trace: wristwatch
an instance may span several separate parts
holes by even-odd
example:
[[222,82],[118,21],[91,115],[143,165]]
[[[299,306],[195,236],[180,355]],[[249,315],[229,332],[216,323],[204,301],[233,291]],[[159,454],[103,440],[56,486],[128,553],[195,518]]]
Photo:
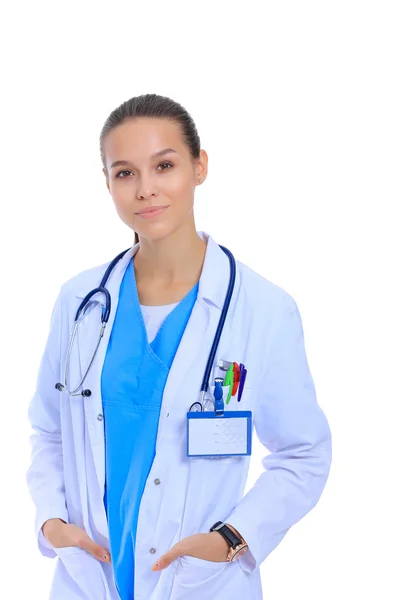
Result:
[[233,562],[239,559],[248,550],[248,546],[244,540],[237,536],[233,530],[225,523],[219,521],[211,527],[210,532],[216,531],[221,534],[228,543],[230,547],[226,561]]

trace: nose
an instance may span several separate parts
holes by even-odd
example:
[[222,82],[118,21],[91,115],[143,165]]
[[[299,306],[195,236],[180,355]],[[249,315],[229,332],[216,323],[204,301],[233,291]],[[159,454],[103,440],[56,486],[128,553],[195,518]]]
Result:
[[157,195],[157,191],[156,184],[153,174],[143,175],[143,174],[136,180],[138,181],[137,188],[137,195],[138,199],[146,199],[152,196]]

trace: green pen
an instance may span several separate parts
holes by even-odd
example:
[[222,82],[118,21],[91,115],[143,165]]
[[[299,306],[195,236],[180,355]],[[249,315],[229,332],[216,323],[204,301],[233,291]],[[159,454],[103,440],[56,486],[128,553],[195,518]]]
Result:
[[229,369],[226,374],[224,382],[224,386],[230,385],[230,389],[226,400],[226,404],[229,404],[231,397],[233,389],[234,377],[234,367],[233,363],[232,363],[229,368]]

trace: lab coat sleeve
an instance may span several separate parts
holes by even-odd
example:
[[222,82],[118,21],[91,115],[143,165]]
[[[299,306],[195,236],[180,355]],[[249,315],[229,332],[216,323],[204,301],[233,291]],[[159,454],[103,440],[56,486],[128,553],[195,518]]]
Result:
[[266,361],[255,405],[254,424],[259,440],[270,453],[262,460],[265,471],[225,520],[236,529],[249,545],[249,549],[239,560],[243,570],[250,572],[257,568],[281,541],[290,528],[310,511],[318,502],[327,481],[331,463],[331,431],[324,413],[317,403],[315,388],[306,355],[302,322],[295,300],[285,292],[282,308],[273,322],[269,345],[266,349]]
[[60,353],[62,320],[61,315],[62,293],[61,289],[52,312],[50,329],[39,369],[35,392],[29,406],[28,415],[33,432],[29,439],[31,447],[31,463],[26,474],[29,491],[36,508],[35,530],[39,549],[44,556],[54,558],[56,553],[42,533],[41,528],[45,521],[51,518],[60,518],[68,524],[69,520],[65,502],[61,432],[59,404],[59,396],[60,392],[55,389],[56,382],[60,381]]

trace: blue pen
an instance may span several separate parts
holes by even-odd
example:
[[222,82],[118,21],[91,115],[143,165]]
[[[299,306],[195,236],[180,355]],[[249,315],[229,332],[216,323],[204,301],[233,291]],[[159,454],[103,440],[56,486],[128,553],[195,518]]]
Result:
[[237,397],[237,401],[240,401],[241,395],[243,390],[244,380],[243,382],[244,376],[245,365],[241,363],[239,365],[240,371],[239,384]]
[[238,402],[242,401],[241,400],[242,395],[246,378],[247,372],[244,365],[240,362],[240,368],[241,372],[239,385],[238,396]]

